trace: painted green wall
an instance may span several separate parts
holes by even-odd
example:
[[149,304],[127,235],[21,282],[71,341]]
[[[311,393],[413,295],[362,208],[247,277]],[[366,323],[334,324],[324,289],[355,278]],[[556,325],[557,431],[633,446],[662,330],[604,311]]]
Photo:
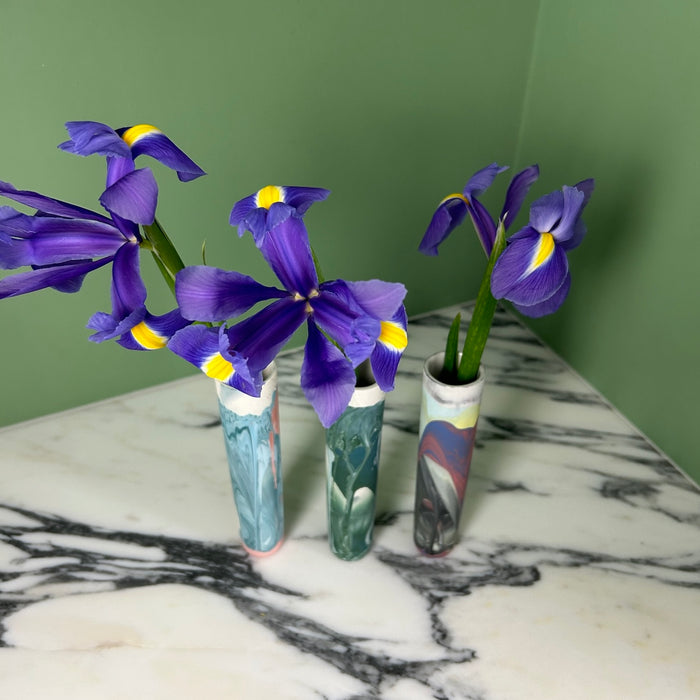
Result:
[[[691,441],[692,399],[700,389],[693,363],[700,349],[693,265],[697,248],[692,222],[698,173],[697,84],[699,8],[691,2],[532,0],[463,0],[332,3],[325,0],[205,1],[195,4],[127,0],[117,5],[92,1],[5,0],[0,27],[0,72],[4,96],[0,122],[0,179],[87,206],[96,206],[105,167],[100,158],[81,159],[56,150],[68,119],[93,119],[119,126],[148,121],[161,127],[210,174],[187,185],[156,164],[160,188],[159,217],[189,263],[199,262],[201,242],[206,238],[208,263],[237,268],[270,283],[272,278],[249,239],[239,240],[226,221],[233,201],[267,183],[328,186],[333,196],[307,214],[311,237],[327,276],[363,279],[377,276],[406,282],[410,314],[475,296],[484,261],[470,231],[450,239],[445,255],[429,260],[414,251],[436,203],[446,194],[461,188],[470,172],[493,160],[520,165],[539,161],[543,175],[536,194],[593,175],[599,185],[586,217],[590,237],[571,257],[575,286],[562,312],[530,325],[697,480],[700,476]],[[108,272],[91,274],[78,296],[49,291],[1,302],[0,424],[7,424],[191,373],[189,366],[167,353],[130,353],[113,344],[92,345],[83,326],[93,311],[109,309]],[[170,308],[168,292],[148,265],[149,306],[158,313]],[[500,206],[501,190],[486,200]]]
[[572,293],[561,312],[531,325],[582,374],[696,480],[700,481],[700,465],[693,436],[698,413],[700,340],[696,209],[700,184],[700,91],[697,72],[700,65],[700,5],[696,2],[641,2],[633,0],[542,0],[518,157],[520,165],[537,160],[543,165],[543,182],[549,187],[595,175],[598,187],[586,216],[590,236],[571,256],[573,281]]

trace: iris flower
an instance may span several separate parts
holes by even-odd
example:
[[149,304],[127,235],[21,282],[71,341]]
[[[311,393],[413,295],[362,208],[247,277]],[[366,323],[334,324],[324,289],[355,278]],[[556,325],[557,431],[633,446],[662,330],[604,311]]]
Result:
[[308,209],[314,202],[324,200],[330,193],[328,189],[308,187],[297,187],[268,185],[255,193],[242,199],[235,204],[230,215],[230,224],[238,227],[239,236],[243,236],[246,231],[251,232],[257,245],[266,231],[270,229],[272,221],[278,222],[286,216],[293,216],[302,217]]
[[[508,168],[493,163],[478,171],[469,179],[462,193],[451,194],[442,200],[434,214],[419,247],[420,252],[429,255],[438,255],[438,247],[463,220],[469,214],[487,256],[491,253],[496,235],[496,223],[478,198],[493,182],[496,176]],[[512,180],[507,191],[506,198],[501,214],[506,230],[516,218],[529,189],[539,176],[539,169],[537,165],[533,165],[518,173]]]
[[259,394],[262,372],[301,325],[306,323],[308,333],[301,373],[301,388],[325,427],[331,425],[347,406],[355,386],[355,367],[369,357],[378,383],[385,388],[392,387],[398,359],[406,344],[405,315],[402,304],[406,291],[403,285],[373,280],[355,283],[338,280],[319,282],[305,226],[301,218],[280,209],[272,210],[268,222],[272,225],[258,234],[258,247],[284,288],[266,287],[241,274],[204,266],[187,267],[176,275],[176,297],[184,318],[215,322],[223,321],[261,302],[274,300],[258,312],[226,329],[213,330],[194,325],[179,331],[167,347],[210,375],[239,388],[252,385]]
[[571,279],[566,252],[578,246],[586,233],[586,228],[580,216],[594,189],[594,180],[587,179],[572,187],[566,186],[535,201],[531,206],[529,224],[509,238],[507,247],[496,262],[491,279],[491,291],[495,298],[504,298],[512,302],[517,310],[528,316],[537,317],[554,312],[561,306],[569,291]]

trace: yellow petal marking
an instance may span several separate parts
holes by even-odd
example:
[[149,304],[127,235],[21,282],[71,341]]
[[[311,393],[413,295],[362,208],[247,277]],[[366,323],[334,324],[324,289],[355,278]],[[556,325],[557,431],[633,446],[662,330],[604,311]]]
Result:
[[209,377],[222,381],[227,381],[235,371],[231,362],[227,360],[219,353],[210,357],[202,366],[202,371]]
[[380,334],[378,340],[382,343],[398,351],[403,351],[407,345],[407,333],[400,325],[389,321],[382,321]]
[[256,207],[268,209],[273,203],[284,202],[284,188],[272,185],[268,185],[259,191],[256,196]]
[[554,251],[555,245],[554,239],[551,233],[547,232],[541,234],[537,250],[530,265],[530,272],[536,269],[547,261]]
[[449,195],[442,200],[441,199],[440,205],[441,205],[452,199],[459,199],[463,201],[467,206],[471,205],[467,197],[460,193],[456,193]]
[[145,136],[156,133],[163,133],[158,129],[151,125],[145,124],[141,124],[130,127],[122,134],[122,138],[131,148],[136,141]]
[[167,337],[157,333],[154,331],[142,321],[131,329],[131,333],[135,341],[148,350],[161,349],[167,344]]

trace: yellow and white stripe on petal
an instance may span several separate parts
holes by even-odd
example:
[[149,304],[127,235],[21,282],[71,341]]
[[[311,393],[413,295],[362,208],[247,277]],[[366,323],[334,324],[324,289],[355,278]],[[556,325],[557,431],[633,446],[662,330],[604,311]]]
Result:
[[269,209],[272,204],[285,201],[285,188],[280,186],[268,185],[257,192],[255,196],[255,207]]
[[168,337],[159,333],[147,325],[144,320],[131,329],[131,334],[134,340],[142,347],[147,350],[152,350],[164,348],[168,341]]
[[406,330],[400,324],[390,321],[381,321],[381,328],[378,340],[383,345],[388,348],[400,353],[406,348],[408,340]]
[[126,142],[129,147],[131,147],[139,140],[150,135],[163,133],[159,129],[154,126],[146,124],[142,124],[129,127],[122,135],[122,139]]
[[444,204],[450,200],[455,199],[461,199],[467,206],[471,205],[467,197],[460,193],[455,193],[450,195],[449,195],[441,200],[439,206]]
[[540,233],[539,240],[535,249],[529,266],[526,274],[530,274],[548,261],[554,252],[555,246],[554,238],[550,232]]
[[231,362],[224,358],[220,353],[216,353],[208,358],[202,363],[201,368],[204,373],[211,378],[224,382],[228,382],[233,375],[235,370]]

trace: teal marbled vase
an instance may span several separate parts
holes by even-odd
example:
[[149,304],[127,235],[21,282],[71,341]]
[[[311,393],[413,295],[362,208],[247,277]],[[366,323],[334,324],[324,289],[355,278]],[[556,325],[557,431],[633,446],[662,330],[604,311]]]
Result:
[[372,384],[357,387],[347,408],[337,421],[326,430],[327,504],[329,545],[332,552],[341,559],[350,561],[362,558],[370,549],[373,536],[377,483],[384,405],[384,394],[372,380]]
[[274,553],[282,544],[284,532],[284,521],[277,379],[276,367],[273,362],[263,373],[264,382],[260,397],[252,397],[221,382],[217,382],[217,394],[235,504],[238,512],[242,544],[249,553],[256,556],[264,556]]

